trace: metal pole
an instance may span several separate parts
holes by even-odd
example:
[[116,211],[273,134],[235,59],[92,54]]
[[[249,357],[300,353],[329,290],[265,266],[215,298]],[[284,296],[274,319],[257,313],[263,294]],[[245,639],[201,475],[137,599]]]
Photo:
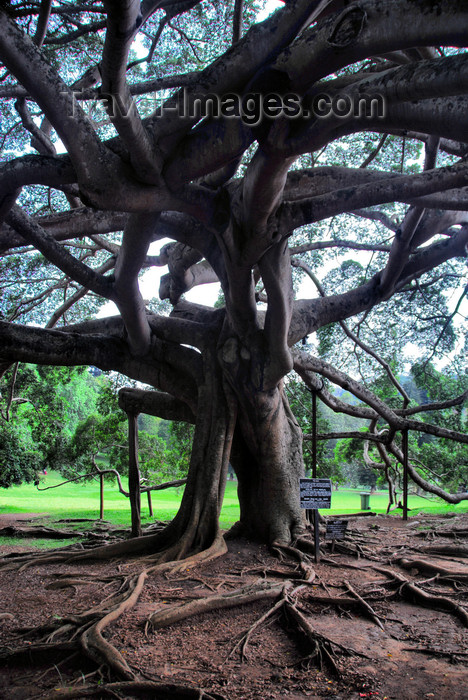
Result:
[[403,518],[405,521],[408,520],[408,429],[402,430],[403,465]]
[[314,390],[312,393],[312,422],[313,434],[312,447],[312,472],[313,478],[317,478],[317,396]]

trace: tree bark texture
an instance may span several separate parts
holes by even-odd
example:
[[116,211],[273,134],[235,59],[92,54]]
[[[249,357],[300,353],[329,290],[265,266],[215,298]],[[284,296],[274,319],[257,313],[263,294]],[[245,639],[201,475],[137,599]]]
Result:
[[128,478],[131,513],[131,531],[132,537],[137,537],[141,536],[141,505],[140,482],[140,476],[138,452],[138,432],[137,415],[133,414],[127,414],[128,420],[129,463],[129,474]]

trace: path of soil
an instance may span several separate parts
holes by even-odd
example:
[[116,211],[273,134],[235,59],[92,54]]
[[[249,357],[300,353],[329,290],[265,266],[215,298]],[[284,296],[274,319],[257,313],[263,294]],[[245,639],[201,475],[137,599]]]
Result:
[[[359,655],[347,656],[335,646],[338,674],[324,658],[322,669],[316,667],[309,643],[280,612],[254,632],[243,659],[236,644],[247,630],[275,603],[270,599],[227,610],[219,610],[187,619],[158,631],[144,630],[147,617],[156,610],[174,604],[227,592],[266,577],[273,582],[281,571],[291,576],[292,560],[281,560],[266,548],[245,540],[229,541],[229,553],[211,563],[174,575],[150,575],[136,605],[105,630],[105,637],[119,650],[131,668],[138,670],[139,676],[214,692],[229,700],[300,700],[319,698],[346,700],[361,698],[408,700],[468,700],[468,630],[458,618],[433,606],[424,608],[401,599],[397,590],[388,587],[388,579],[374,567],[392,569],[434,595],[448,596],[468,611],[468,559],[464,556],[427,555],[427,545],[467,546],[466,535],[452,536],[468,529],[468,514],[445,518],[424,517],[407,524],[394,517],[356,518],[350,521],[351,536],[344,542],[360,556],[322,546],[322,561],[312,565],[317,578],[297,593],[298,607],[316,631]],[[101,583],[106,576],[138,571],[143,565],[134,561],[67,565],[35,565],[23,570],[0,568],[1,611],[12,615],[0,621],[0,644],[2,648],[27,647],[48,635],[24,635],[24,629],[45,624],[48,620],[87,610],[115,590],[117,583]],[[97,682],[96,667],[82,661],[35,658],[34,666],[2,657],[0,649],[0,697],[9,700],[53,698],[57,688],[79,688],[81,683]],[[405,570],[397,565],[395,557],[404,555],[467,574],[466,582],[447,580],[416,569]],[[384,629],[354,606],[314,603],[316,596],[349,599],[350,594],[345,581],[372,606]],[[64,572],[78,578],[84,572],[91,572],[101,581],[62,589],[51,586]],[[115,691],[114,696],[104,693],[92,697],[138,697]],[[0,547],[3,554],[24,548]],[[107,680],[106,669],[100,668],[103,683]],[[155,698],[154,694],[141,694],[137,696]],[[14,516],[14,521],[28,518]]]

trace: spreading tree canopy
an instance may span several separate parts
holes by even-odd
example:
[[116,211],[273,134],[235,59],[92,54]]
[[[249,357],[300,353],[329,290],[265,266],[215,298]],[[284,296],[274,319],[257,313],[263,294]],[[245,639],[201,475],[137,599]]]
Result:
[[[258,0],[142,0],[90,2],[15,0],[0,3],[1,112],[0,217],[1,281],[0,359],[4,370],[16,361],[68,366],[87,365],[119,372],[150,387],[152,391],[122,390],[119,403],[132,415],[143,412],[195,424],[190,470],[180,510],[164,533],[131,541],[134,550],[164,550],[166,559],[203,550],[219,542],[218,518],[229,461],[238,475],[242,531],[268,542],[289,543],[304,527],[296,480],[303,474],[302,433],[286,399],[285,382],[292,369],[328,407],[365,420],[367,428],[351,435],[366,439],[368,460],[388,474],[402,457],[400,436],[404,430],[466,444],[467,373],[463,358],[463,277],[468,241],[468,96],[468,6],[465,0],[289,0],[260,22]],[[451,354],[449,394],[424,405],[411,400],[397,376],[413,352],[421,369]],[[140,294],[139,277],[158,265],[169,267],[158,292],[173,308],[168,316]],[[219,281],[224,302],[213,308],[188,301],[183,295],[194,286]],[[468,494],[445,492],[436,477],[430,484],[421,464],[410,461],[410,474],[420,484],[456,504]],[[95,314],[105,301],[114,301],[120,314],[99,319]],[[437,409],[457,412],[457,421],[437,422]],[[332,385],[352,393],[359,401],[345,402]],[[150,244],[168,239],[156,255]]]

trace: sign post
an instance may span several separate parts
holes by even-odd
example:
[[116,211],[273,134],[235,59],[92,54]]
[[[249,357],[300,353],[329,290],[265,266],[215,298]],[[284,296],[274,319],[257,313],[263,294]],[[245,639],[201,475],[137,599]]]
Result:
[[336,540],[343,540],[345,537],[348,524],[348,520],[328,520],[326,528],[325,540],[332,540],[331,550],[334,551],[335,544]]
[[314,511],[314,533],[315,561],[318,562],[320,553],[319,546],[318,509],[331,509],[331,498],[332,488],[330,479],[312,478],[299,478],[300,494],[300,508]]

